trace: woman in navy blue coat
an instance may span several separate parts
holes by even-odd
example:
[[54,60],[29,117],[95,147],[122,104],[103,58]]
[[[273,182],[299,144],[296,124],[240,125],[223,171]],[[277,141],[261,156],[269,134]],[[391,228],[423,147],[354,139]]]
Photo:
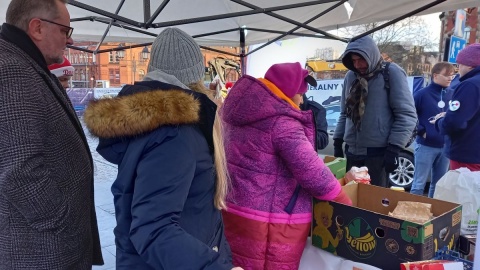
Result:
[[86,110],[85,121],[91,133],[101,138],[97,150],[104,158],[118,166],[118,175],[112,187],[114,198],[117,225],[114,230],[117,249],[116,256],[116,269],[232,269],[230,249],[225,239],[220,209],[224,208],[227,181],[219,123],[215,121],[216,106],[206,94],[208,90],[202,84],[204,73],[203,59],[199,47],[190,36],[178,29],[170,28],[163,31],[153,43],[148,72],[143,81],[123,87],[118,97],[93,101]]

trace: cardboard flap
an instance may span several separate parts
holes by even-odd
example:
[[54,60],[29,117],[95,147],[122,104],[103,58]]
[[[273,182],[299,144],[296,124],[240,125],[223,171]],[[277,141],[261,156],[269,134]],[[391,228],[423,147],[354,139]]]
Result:
[[[439,200],[426,197],[398,191],[371,185],[359,184],[354,184],[341,187],[351,199],[354,206],[370,211],[386,215],[390,212],[393,212],[399,201],[412,201],[432,204],[432,212],[435,217],[440,216],[447,212],[460,206],[459,204]],[[357,200],[360,196],[361,200]]]
[[358,184],[348,184],[350,185],[342,186],[342,188],[351,200],[352,202],[352,206],[358,206],[357,199],[358,201]]

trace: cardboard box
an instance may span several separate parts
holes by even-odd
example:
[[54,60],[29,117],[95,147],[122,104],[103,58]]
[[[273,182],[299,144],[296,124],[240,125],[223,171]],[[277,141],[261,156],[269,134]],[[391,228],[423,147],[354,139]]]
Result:
[[338,158],[331,156],[325,156],[324,161],[325,165],[330,169],[337,179],[341,179],[345,176],[346,172],[346,159],[344,158]]
[[[436,250],[444,246],[453,247],[459,236],[461,217],[461,205],[379,187],[370,185],[359,184],[345,185],[343,189],[353,201],[353,207],[338,203],[314,200],[312,228],[312,244],[347,259],[371,265],[383,269],[397,269],[402,262],[427,260],[433,258]],[[392,212],[399,201],[415,201],[432,204],[433,219],[423,224],[418,224],[388,216],[388,212]]]

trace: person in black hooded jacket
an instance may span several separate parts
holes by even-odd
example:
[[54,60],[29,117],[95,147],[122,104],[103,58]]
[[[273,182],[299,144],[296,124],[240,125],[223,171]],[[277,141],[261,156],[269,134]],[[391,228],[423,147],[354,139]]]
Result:
[[312,100],[309,100],[305,94],[303,96],[303,102],[300,106],[300,109],[304,111],[311,110],[314,115],[316,129],[316,133],[315,140],[316,150],[322,150],[327,146],[329,142],[329,138],[327,130],[328,128],[328,124],[326,118],[326,111],[324,107],[318,103]]

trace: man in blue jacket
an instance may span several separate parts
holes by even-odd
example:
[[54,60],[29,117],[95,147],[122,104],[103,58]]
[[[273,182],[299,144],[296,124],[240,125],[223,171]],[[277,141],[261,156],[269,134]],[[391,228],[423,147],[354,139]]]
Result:
[[435,124],[440,133],[447,135],[445,145],[445,154],[450,160],[450,169],[456,169],[462,167],[466,167],[473,171],[480,171],[480,142],[479,138],[480,128],[480,43],[476,43],[468,46],[459,52],[456,60],[459,65],[460,83],[456,88],[451,101],[446,112],[437,115]]
[[342,57],[342,62],[350,71],[346,74],[341,99],[341,112],[334,135],[334,156],[343,158],[343,142],[345,142],[345,150],[347,161],[347,171],[353,166],[359,167],[366,166],[369,172],[372,184],[380,186],[387,186],[385,173],[392,173],[398,166],[398,155],[401,149],[407,144],[416,125],[417,118],[412,94],[408,86],[406,74],[403,69],[394,63],[390,64],[388,69],[390,89],[386,89],[383,67],[383,59],[377,46],[371,37],[366,36],[349,43]]
[[414,93],[414,100],[419,122],[418,127],[415,150],[414,154],[415,158],[415,169],[411,193],[413,194],[422,195],[429,175],[431,172],[431,182],[428,196],[433,198],[436,182],[448,171],[449,163],[448,158],[443,154],[444,140],[444,135],[442,135],[436,130],[434,125],[429,122],[429,118],[438,114],[446,111],[448,104],[451,99],[453,92],[449,87],[454,76],[454,68],[452,64],[445,62],[441,62],[434,65],[432,69],[432,83],[426,87]]

